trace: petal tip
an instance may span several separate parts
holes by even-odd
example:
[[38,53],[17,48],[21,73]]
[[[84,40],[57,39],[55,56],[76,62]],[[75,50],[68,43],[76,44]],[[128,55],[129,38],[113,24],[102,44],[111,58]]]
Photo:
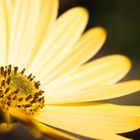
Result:
[[100,27],[95,27],[94,29],[98,31],[96,32],[99,32],[102,36],[103,39],[104,37],[104,42],[106,40],[107,36],[107,32],[105,28],[98,26]]
[[122,65],[125,65],[128,70],[128,72],[131,68],[132,63],[130,59],[126,56],[119,54],[116,55],[116,56],[118,60],[118,62],[122,63]]
[[128,57],[124,56],[122,56],[124,60],[129,68],[130,70],[131,68],[132,62],[131,61]]
[[72,9],[78,12],[84,16],[87,21],[88,21],[89,17],[89,13],[87,9],[83,7],[76,7]]

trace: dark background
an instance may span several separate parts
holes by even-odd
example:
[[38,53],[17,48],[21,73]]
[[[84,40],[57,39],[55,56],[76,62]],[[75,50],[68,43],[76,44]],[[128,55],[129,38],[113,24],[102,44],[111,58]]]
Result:
[[[73,7],[78,6],[82,6],[88,9],[90,16],[89,22],[86,30],[87,30],[92,27],[98,26],[102,26],[103,27],[107,30],[108,36],[106,41],[103,47],[93,59],[104,56],[110,54],[121,54],[125,55],[131,59],[133,66],[132,64],[132,69],[129,73],[123,80],[138,79],[140,79],[140,0],[122,0],[124,1],[118,0],[60,0],[60,8],[59,12],[60,14]],[[140,94],[136,93],[136,94],[126,96],[126,98],[119,98],[114,100],[110,100],[116,103],[123,104],[140,105]]]
[[[89,25],[88,23],[87,29],[88,29],[94,26],[100,26],[104,27],[107,31],[108,33],[108,37],[106,42],[104,46],[100,52],[96,55],[96,58],[99,57],[109,54],[115,53],[123,54],[127,56],[131,59],[133,63],[133,67],[131,71],[128,75],[124,80],[135,79],[140,79],[140,70],[139,72],[140,66],[140,0],[87,0],[60,0],[60,4],[59,15],[69,9],[76,6],[82,6],[88,9],[90,16]],[[23,126],[18,126],[15,131],[11,132],[8,134],[0,134],[0,140],[32,140],[36,140],[27,131]],[[123,104],[140,105],[140,95],[139,93],[135,93],[135,94],[124,97],[111,100],[108,100],[108,102],[112,102],[118,104]],[[138,140],[140,139],[140,131],[136,131],[124,134],[123,135],[133,139]],[[39,140],[43,140],[47,138],[44,137]]]
[[104,51],[105,49],[108,51],[116,53],[122,53],[127,55],[134,59],[139,59],[140,57],[140,40],[139,42],[140,34],[140,27],[139,29],[140,21],[140,1],[138,0],[122,0],[124,1],[118,0],[68,0],[59,0],[61,1],[60,8],[60,13],[62,13],[68,9],[75,6],[82,6],[88,9],[88,10],[90,14],[90,18],[89,23],[87,28],[90,28],[94,26],[102,26],[107,30],[108,34],[108,39],[105,45]]
[[[98,54],[100,56],[115,53],[120,53],[125,55],[129,57],[133,61],[133,65],[137,68],[137,70],[140,69],[140,26],[140,1],[138,0],[122,0],[124,1],[118,0],[60,0],[60,12],[58,13],[62,13],[71,8],[77,6],[82,6],[88,9],[90,16],[90,17],[87,29],[88,29],[95,26],[101,26],[105,28],[107,30],[108,36],[107,40],[102,49]],[[134,74],[127,75],[130,80],[130,76],[136,79],[140,79],[140,72],[137,71],[137,73],[135,72],[136,68],[133,73]]]
[[[140,1],[138,0],[85,0],[59,0],[61,1],[60,8],[60,13],[62,13],[68,9],[75,6],[82,6],[88,9],[90,16],[89,24],[88,25],[87,29],[88,29],[94,26],[100,26],[104,27],[107,31],[108,32],[108,36],[107,40],[102,49],[96,56],[96,57],[103,56],[108,54],[117,53],[122,54],[127,56],[131,59],[133,63],[133,67],[129,74],[124,78],[124,80],[135,79],[140,79]],[[140,93],[134,93],[136,94],[129,95],[124,97],[111,100],[108,100],[108,102],[119,104],[134,105],[140,105]],[[123,135],[133,139],[139,140],[140,138],[140,130],[124,134]]]

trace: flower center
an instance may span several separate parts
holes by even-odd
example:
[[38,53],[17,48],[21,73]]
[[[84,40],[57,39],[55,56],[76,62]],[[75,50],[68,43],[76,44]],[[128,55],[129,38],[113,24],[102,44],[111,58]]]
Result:
[[18,71],[18,67],[13,67],[13,69],[11,65],[3,67],[0,67],[0,109],[5,112],[6,110],[7,112],[9,108],[12,107],[19,109],[24,112],[24,113],[33,115],[34,114],[40,110],[44,105],[44,101],[43,91],[39,89],[40,84],[39,80],[38,82],[34,81],[35,75],[34,77],[31,73],[29,76],[24,75],[25,69],[24,69],[20,72]]

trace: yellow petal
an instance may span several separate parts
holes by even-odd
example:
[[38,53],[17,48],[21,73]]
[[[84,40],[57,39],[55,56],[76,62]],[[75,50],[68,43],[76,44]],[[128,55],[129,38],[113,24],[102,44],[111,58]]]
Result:
[[[44,67],[45,73],[44,72],[41,76],[42,80],[48,83],[48,82],[53,80],[67,72],[74,69],[75,68],[86,62],[88,60],[94,55],[97,53],[97,52],[102,46],[106,38],[106,33],[104,29],[100,27],[96,27],[96,28],[91,29],[82,35],[82,36],[79,40],[73,47],[69,52],[68,50],[67,56],[65,53],[64,59],[61,61],[58,59],[50,64],[48,64]],[[47,77],[45,80],[44,77]],[[41,75],[41,72],[40,73]]]
[[[86,26],[88,19],[88,14],[86,10],[83,8],[77,7],[68,11],[58,18],[58,19],[51,30],[49,36],[46,37],[43,43],[41,48],[37,54],[31,66],[32,70],[34,70],[35,76],[38,72],[41,73],[46,73],[47,67],[50,67],[52,63],[52,65],[54,65],[59,61],[63,60],[63,59],[69,52],[73,46],[77,41],[80,37]],[[40,79],[40,74],[38,76]],[[35,66],[38,65],[38,67]]]
[[[106,138],[110,139],[109,134],[121,133],[131,131],[139,128],[140,126],[140,109],[139,107],[127,106],[123,106],[107,104],[92,104],[94,105],[80,106],[46,106],[36,118],[39,121],[52,126],[72,132],[77,134],[86,136],[88,137],[101,139]],[[101,134],[102,131],[102,136]]]
[[14,124],[9,123],[11,124],[4,123],[0,123],[0,132],[7,132],[12,130],[14,126]]
[[[71,140],[78,140],[78,138],[77,138],[73,136],[71,136],[65,133],[50,127],[50,126],[45,125],[40,123],[38,123],[39,130],[40,129],[43,133],[44,134],[48,134],[46,135],[55,140],[56,138],[56,140],[60,139]],[[103,135],[104,129],[103,131],[101,130],[97,130],[98,136],[95,138],[100,138],[110,140],[114,139],[112,140],[130,140],[126,138],[125,138],[121,136],[115,135],[117,134],[105,132],[105,135]],[[102,136],[99,135],[99,133],[101,133],[102,131]],[[80,137],[79,139],[80,140]]]
[[8,1],[4,0],[0,0],[0,65],[6,65],[7,53],[8,48],[9,46],[8,47],[9,43],[8,40],[9,36],[10,24],[10,15],[9,11],[11,7],[10,5],[10,1],[8,4]]
[[128,72],[130,69],[131,64],[130,63],[129,59],[124,56],[120,55],[112,55],[98,59],[94,61],[81,66],[78,68],[66,74],[52,82],[47,84],[46,85],[44,88],[45,89],[50,93],[57,92],[62,93],[60,92],[68,89],[73,90],[78,90],[78,89],[82,90],[87,89],[93,86],[98,85],[109,85],[114,83],[118,81],[124,77]]
[[119,97],[130,94],[135,92],[140,91],[140,81],[126,81],[128,82],[124,82],[112,85],[98,86],[94,86],[88,89],[84,90],[78,89],[79,90],[74,90],[70,88],[69,90],[64,90],[60,92],[49,93],[45,95],[47,104],[51,104],[68,103],[81,102],[96,101],[108,99]]
[[39,129],[38,131],[38,127],[33,119],[31,115],[28,115],[22,112],[18,109],[12,108],[11,106],[8,111],[13,118],[17,118],[15,119],[17,120],[21,123],[25,125],[33,135],[33,136],[37,138],[41,137],[41,133]]
[[[46,32],[47,34],[48,29],[54,21],[56,17],[57,9],[58,5],[58,1],[57,0],[51,1],[53,0],[23,0],[25,1],[20,0],[16,0],[15,2],[14,0],[14,5],[12,21],[12,26],[10,40],[10,45],[8,63],[15,65],[17,65],[23,68],[23,65],[25,68],[25,65],[29,60],[31,56],[32,55],[39,49],[40,45],[41,42],[45,34]],[[26,54],[26,58],[25,56]]]
[[[20,51],[20,52],[22,56],[20,60],[22,60],[26,68],[29,68],[30,64],[34,59],[35,56],[40,48],[43,41],[46,36],[49,36],[50,32],[49,32],[51,27],[53,26],[55,20],[56,20],[58,9],[58,0],[42,0],[40,6],[40,13],[39,13],[37,21],[38,23],[36,24],[35,31],[32,36],[32,39],[28,41],[28,45],[27,43],[26,47],[23,47],[23,51]],[[28,59],[24,60],[25,58],[25,54]],[[29,48],[30,48],[32,49],[29,50]],[[28,53],[27,51],[28,50]],[[20,57],[20,54],[19,55]],[[20,64],[20,61],[19,62]]]
[[41,123],[36,122],[37,125],[39,130],[45,135],[46,135],[52,139],[55,140],[61,139],[60,140],[62,139],[69,140],[77,140],[79,139],[75,137],[70,135],[71,134],[66,134],[66,133],[51,127],[43,124]]
[[[76,137],[69,135],[71,134],[66,134],[66,133],[51,127],[38,122],[34,120],[33,116],[28,116],[30,115],[25,114],[19,110],[18,110],[14,108],[10,108],[10,110],[8,110],[10,114],[20,122],[24,124],[26,127],[27,125],[27,127],[34,136],[38,138],[39,136],[40,138],[41,134],[47,135],[49,137],[54,139],[58,138],[56,139],[67,139],[65,140],[69,139],[78,140],[78,138],[74,138]],[[3,129],[3,125],[1,126],[0,124],[0,128],[2,127]]]

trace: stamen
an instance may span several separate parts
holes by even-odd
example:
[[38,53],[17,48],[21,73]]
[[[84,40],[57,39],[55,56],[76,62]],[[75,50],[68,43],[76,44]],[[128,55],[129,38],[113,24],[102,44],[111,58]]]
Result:
[[34,75],[33,77],[28,80],[32,81],[35,77]]
[[32,74],[31,74],[26,78],[30,79],[32,76]]
[[10,100],[9,102],[8,100],[7,105],[10,106],[11,104]]
[[10,89],[9,86],[5,91],[6,94]]
[[11,80],[11,79],[12,78],[8,77],[6,82],[9,86]]
[[40,98],[39,97],[38,102],[40,102],[45,99],[44,98],[44,97]]
[[30,104],[28,104],[23,107],[27,108],[30,107]]
[[28,95],[30,96],[27,96],[25,100],[27,101],[31,99],[32,97],[32,95]]
[[35,82],[34,86],[36,86],[34,87],[38,89],[40,85],[40,81],[36,82]]
[[19,89],[17,89],[13,92],[16,93],[20,92],[19,91]]
[[24,99],[22,98],[23,97],[19,98],[19,102],[20,102]]
[[4,74],[5,79],[7,75],[7,71],[5,69]]
[[1,70],[1,74],[3,77],[4,73],[4,67],[2,65]]
[[1,86],[5,86],[5,80],[2,80],[1,85]]
[[25,71],[25,67],[21,72],[22,76],[23,75]]
[[25,71],[25,67],[21,72],[18,72],[18,68],[17,66],[12,68],[12,65],[11,65],[3,67],[2,65],[0,68],[0,109],[1,109],[5,112],[6,110],[7,112],[10,107],[14,107],[19,109],[25,113],[33,115],[39,111],[43,106],[44,108],[44,103],[45,101],[43,95],[41,95],[45,92],[39,89],[40,83],[40,81],[34,81],[35,75],[34,77],[32,73],[28,75],[29,76],[24,75]]
[[7,99],[10,100],[11,99],[11,95],[7,96]]
[[10,75],[12,67],[13,66],[9,65],[8,70],[8,75]]
[[34,96],[37,97],[41,95],[42,95],[42,91],[40,91],[36,93],[35,92]]
[[32,104],[36,102],[36,100],[34,98],[30,103]]
[[11,99],[16,100],[17,96],[16,95]]
[[18,67],[14,67],[14,74],[16,74],[18,70]]

